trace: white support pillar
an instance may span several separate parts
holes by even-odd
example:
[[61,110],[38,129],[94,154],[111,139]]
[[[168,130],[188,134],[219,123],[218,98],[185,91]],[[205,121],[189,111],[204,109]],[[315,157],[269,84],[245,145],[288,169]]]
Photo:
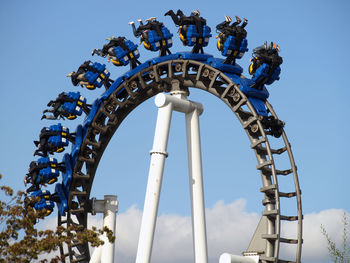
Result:
[[[116,221],[116,213],[118,209],[118,207],[117,196],[109,195],[105,195],[104,198],[105,202],[104,215],[104,220],[103,227],[107,227],[111,230],[113,231],[113,235],[115,235]],[[114,243],[109,242],[109,241],[106,235],[104,235],[104,240],[105,242],[102,248],[101,263],[113,263],[114,261]]]
[[100,246],[95,248],[91,257],[89,263],[100,263],[101,261],[101,259],[102,247]]
[[228,253],[225,253],[220,256],[219,263],[258,263],[259,261],[259,257],[258,255],[246,256],[242,256],[232,255]]
[[191,197],[192,208],[193,238],[196,263],[207,263],[207,247],[205,222],[204,199],[202,177],[199,126],[199,120],[198,116],[203,112],[203,106],[199,103],[188,101],[183,94],[172,96],[164,94],[158,94],[155,99],[155,105],[159,108],[153,147],[151,154],[152,154],[142,219],[138,247],[136,259],[136,263],[150,263],[154,234],[157,214],[165,159],[168,156],[166,151],[169,133],[172,112],[173,110],[185,113],[186,115],[188,150]]
[[159,108],[156,125],[153,147],[150,153],[151,155],[151,161],[149,171],[148,180],[145,199],[138,246],[136,259],[136,263],[149,263],[150,261],[155,229],[156,219],[158,211],[159,199],[160,195],[165,159],[168,155],[166,151],[167,147],[172,111],[173,108],[171,103],[170,103]]
[[193,242],[195,258],[196,263],[207,263],[207,240],[206,233],[205,210],[204,200],[203,181],[202,171],[201,148],[200,138],[199,121],[199,111],[197,108],[186,114],[186,125],[187,141],[188,155],[189,177],[189,181],[191,198],[192,220],[192,224]]
[[[113,231],[113,235],[115,235],[116,221],[116,214],[118,210],[118,205],[117,196],[113,195],[105,195],[103,200],[97,200],[93,199],[92,208],[92,214],[100,213],[104,213],[103,223],[103,227],[107,227]],[[115,242],[113,243],[110,242],[105,234],[100,237],[104,242],[104,244],[96,248],[95,249],[89,263],[114,263],[114,252]]]

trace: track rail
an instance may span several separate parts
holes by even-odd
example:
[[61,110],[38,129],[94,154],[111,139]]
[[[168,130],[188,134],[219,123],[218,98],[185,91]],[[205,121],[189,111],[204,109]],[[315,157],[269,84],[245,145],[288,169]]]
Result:
[[[95,112],[90,113],[84,124],[85,129],[82,143],[74,146],[77,150],[71,155],[75,161],[68,199],[68,213],[64,216],[58,215],[58,224],[65,227],[76,225],[83,229],[87,227],[87,217],[91,209],[90,193],[98,164],[110,140],[122,122],[130,112],[146,100],[161,92],[168,92],[176,86],[181,89],[196,88],[209,92],[223,101],[232,111],[240,122],[250,141],[250,146],[257,158],[257,168],[260,172],[262,180],[260,191],[265,194],[262,203],[265,208],[256,231],[245,253],[259,253],[261,263],[278,262],[285,263],[300,262],[302,242],[302,217],[301,194],[296,167],[289,142],[284,131],[279,140],[283,146],[277,150],[271,147],[269,139],[277,140],[265,131],[258,115],[246,96],[232,80],[221,71],[201,61],[185,59],[181,57],[149,65],[131,75],[127,75],[124,80],[114,84],[102,95],[100,100],[101,104]],[[69,258],[71,262],[88,262],[90,258],[88,243],[73,242],[60,247],[61,254]],[[281,215],[281,199],[295,199],[297,215]],[[296,237],[281,237],[282,221],[296,222]],[[295,255],[293,259],[285,260],[280,259],[280,246],[281,242],[295,247]],[[274,157],[279,155],[289,159],[290,168],[286,170],[278,170]],[[282,176],[286,176],[295,190],[286,192],[280,190],[278,179]],[[273,116],[278,117],[267,101],[266,106]]]

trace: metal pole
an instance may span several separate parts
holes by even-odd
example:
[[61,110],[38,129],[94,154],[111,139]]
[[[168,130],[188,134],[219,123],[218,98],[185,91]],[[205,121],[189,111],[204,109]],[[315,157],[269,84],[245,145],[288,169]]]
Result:
[[207,254],[205,220],[202,175],[200,148],[199,123],[198,116],[203,112],[203,106],[199,103],[188,101],[183,94],[177,94],[180,96],[172,96],[164,94],[158,94],[155,99],[155,103],[159,109],[158,114],[154,139],[153,148],[151,152],[151,161],[145,199],[139,239],[136,259],[136,263],[149,263],[150,261],[159,202],[164,166],[165,158],[168,156],[166,151],[168,140],[172,111],[174,110],[188,114],[188,134],[189,152],[189,161],[191,189],[192,213],[193,229],[196,263],[207,263]]
[[226,253],[225,253],[220,256],[219,263],[258,263],[259,261],[259,257],[258,255],[250,256],[241,256],[233,255]]
[[101,262],[101,258],[102,246],[97,247],[95,248],[91,257],[89,263],[99,263]]
[[196,263],[207,263],[207,244],[206,231],[205,212],[202,169],[201,150],[199,124],[199,113],[197,107],[194,110],[186,114],[186,127],[189,170],[189,179],[191,199],[192,217],[192,224],[193,240],[195,259]]
[[[105,204],[105,209],[104,214],[103,227],[108,227],[113,233],[114,236],[115,234],[116,220],[116,212],[118,208],[118,205],[117,196],[113,195],[106,195],[104,196]],[[109,241],[105,233],[104,235],[104,242],[105,242],[102,248],[101,263],[113,263],[114,261],[114,243],[109,242]]]
[[[116,213],[118,210],[118,205],[117,196],[113,195],[105,195],[103,200],[99,200],[93,199],[92,208],[92,214],[100,213],[104,213],[103,223],[103,227],[108,227],[108,229],[112,230],[114,236],[115,235],[116,221]],[[105,234],[100,237],[104,242],[104,244],[100,246],[95,249],[89,263],[114,263],[114,252],[115,242],[113,243],[110,242]]]
[[172,111],[172,104],[170,103],[163,107],[159,107],[153,146],[151,153],[151,160],[145,199],[139,239],[136,259],[136,263],[149,263],[150,261],[153,242],[156,221],[163,174],[165,158],[168,156],[166,151],[168,140],[171,119]]

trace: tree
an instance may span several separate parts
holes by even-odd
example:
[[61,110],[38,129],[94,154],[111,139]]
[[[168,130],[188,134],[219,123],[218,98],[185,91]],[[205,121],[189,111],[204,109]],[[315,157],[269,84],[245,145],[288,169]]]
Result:
[[[94,226],[92,229],[87,229],[80,231],[73,226],[67,229],[59,225],[55,230],[48,230],[38,231],[35,226],[37,221],[44,218],[46,211],[37,211],[30,206],[26,208],[23,203],[24,192],[19,191],[15,196],[13,189],[7,186],[0,186],[0,194],[4,194],[8,200],[0,200],[0,263],[7,262],[29,262],[35,259],[40,255],[58,250],[59,246],[65,243],[71,243],[72,240],[80,240],[83,242],[88,242],[95,247],[104,243],[99,237],[101,234],[106,233],[110,242],[114,242],[114,237],[111,230],[107,228],[98,231]],[[61,256],[57,256],[50,259],[50,262],[58,262],[62,260]],[[46,258],[40,262],[49,262]],[[0,181],[2,176],[0,173]]]
[[349,229],[349,219],[344,210],[343,219],[342,217],[343,225],[343,229],[342,248],[338,249],[335,243],[332,239],[331,239],[323,225],[321,225],[321,231],[323,235],[324,235],[327,241],[329,254],[332,259],[335,263],[350,263],[350,247],[348,243]]

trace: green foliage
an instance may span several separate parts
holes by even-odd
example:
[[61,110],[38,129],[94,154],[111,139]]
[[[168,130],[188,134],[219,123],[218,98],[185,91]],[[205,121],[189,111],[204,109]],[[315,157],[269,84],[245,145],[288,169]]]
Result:
[[335,243],[330,237],[327,232],[324,226],[322,224],[321,227],[321,231],[322,233],[325,237],[327,241],[328,248],[329,254],[333,261],[333,262],[338,263],[350,263],[350,246],[348,243],[349,229],[349,219],[344,211],[343,217],[342,219],[343,223],[343,227],[342,234],[343,232],[342,243],[342,248],[338,248]]
[[[38,258],[38,256],[50,253],[58,250],[63,243],[71,244],[73,240],[78,240],[83,243],[88,242],[93,246],[98,246],[105,243],[98,237],[105,232],[110,242],[114,242],[113,232],[107,228],[100,230],[95,228],[82,230],[77,228],[76,226],[72,226],[67,229],[59,225],[55,230],[47,229],[49,230],[38,231],[35,226],[37,221],[44,218],[46,211],[37,211],[30,207],[25,208],[23,202],[24,193],[20,191],[15,195],[13,190],[7,186],[0,186],[0,194],[3,193],[9,200],[5,201],[1,199],[0,204],[0,263],[11,262],[21,262],[26,263]],[[40,262],[60,262],[62,258],[57,256],[50,259],[50,261],[46,259]],[[0,179],[3,177],[0,173]]]

